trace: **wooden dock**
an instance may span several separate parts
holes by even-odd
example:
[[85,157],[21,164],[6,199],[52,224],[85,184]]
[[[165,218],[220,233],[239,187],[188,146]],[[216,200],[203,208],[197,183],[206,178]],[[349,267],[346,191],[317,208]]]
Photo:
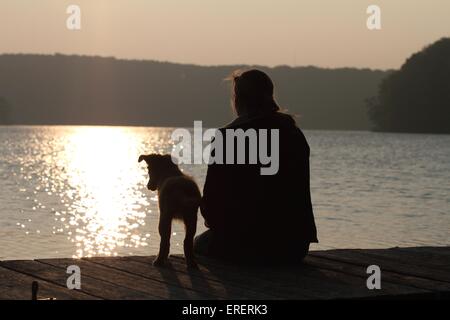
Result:
[[[131,256],[127,257],[102,257],[79,259],[44,259],[0,262],[0,299],[31,299],[31,283],[37,279],[40,287],[39,295],[44,298],[69,299],[277,299],[350,299],[393,298],[397,299],[418,298],[449,299],[450,295],[450,247],[418,247],[412,248],[331,250],[327,251],[312,251],[305,260],[303,265],[288,267],[240,267],[204,258],[199,258],[200,270],[187,270],[181,256],[171,256],[169,265],[164,268],[156,268],[151,265],[152,257]],[[81,290],[69,290],[66,286],[67,279],[70,275],[65,272],[69,265],[78,265],[81,270]],[[381,270],[381,289],[369,290],[365,284],[369,275],[366,270],[369,265],[378,265]]]

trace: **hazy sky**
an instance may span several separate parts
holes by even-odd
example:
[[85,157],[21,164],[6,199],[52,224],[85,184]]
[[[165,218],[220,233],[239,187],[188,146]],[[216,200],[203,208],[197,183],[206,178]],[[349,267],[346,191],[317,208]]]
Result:
[[[348,66],[378,68],[398,68],[411,53],[444,36],[450,36],[450,0],[217,0],[0,0],[0,53],[56,53],[99,55],[133,59],[149,59],[206,65],[219,64],[305,65],[315,65],[325,67],[339,67]],[[69,31],[66,27],[66,9],[71,3],[81,6],[81,31]],[[382,29],[378,31],[369,31],[366,26],[367,15],[366,10],[371,3],[381,6]]]

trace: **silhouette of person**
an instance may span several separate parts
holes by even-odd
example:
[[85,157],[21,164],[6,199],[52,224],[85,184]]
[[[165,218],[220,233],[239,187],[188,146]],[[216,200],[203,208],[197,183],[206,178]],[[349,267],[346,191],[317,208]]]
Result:
[[[209,164],[207,173],[201,206],[201,213],[205,220],[205,224],[209,229],[195,238],[194,249],[197,254],[240,263],[256,263],[260,264],[289,263],[301,261],[308,254],[310,243],[318,241],[311,200],[310,191],[309,161],[310,149],[305,137],[291,116],[281,112],[274,98],[274,85],[268,75],[258,70],[238,71],[231,76],[232,86],[232,105],[237,117],[234,121],[220,129],[223,139],[223,159],[226,159],[226,129],[255,129],[258,134],[259,129],[279,129],[279,171],[273,175],[261,175],[261,163],[253,164]],[[249,143],[246,143],[246,150],[248,155]]]

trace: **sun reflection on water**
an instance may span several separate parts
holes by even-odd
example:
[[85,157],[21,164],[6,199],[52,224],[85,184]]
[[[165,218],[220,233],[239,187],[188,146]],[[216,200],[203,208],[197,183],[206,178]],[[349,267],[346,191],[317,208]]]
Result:
[[141,209],[149,204],[146,196],[140,192],[143,178],[142,172],[137,164],[137,155],[139,148],[139,141],[133,132],[123,128],[79,128],[68,136],[63,161],[65,163],[64,170],[69,188],[65,191],[65,199],[61,200],[67,208],[67,214],[57,212],[56,219],[60,221],[62,226],[54,232],[66,232],[70,241],[74,242],[77,248],[74,257],[79,257],[99,255],[117,255],[116,247],[135,247],[146,246],[147,238],[140,235],[138,228],[145,225],[146,210]]
[[[155,255],[159,249],[157,197],[146,189],[147,175],[144,164],[138,164],[137,159],[140,153],[170,153],[173,147],[170,128],[48,126],[0,127],[0,260],[77,257],[111,255]],[[389,135],[364,132],[354,133],[313,131],[307,133],[313,152],[311,158],[311,183],[313,199],[321,243],[314,249],[347,248],[380,248],[396,246],[432,246],[449,244],[448,228],[449,222],[448,207],[450,190],[448,186],[449,175],[450,135]],[[171,241],[171,253],[182,253],[184,230],[182,223],[174,223]],[[199,186],[203,186],[207,168],[203,165],[185,165],[181,168],[197,179]],[[199,213],[198,233],[205,231],[204,222]]]

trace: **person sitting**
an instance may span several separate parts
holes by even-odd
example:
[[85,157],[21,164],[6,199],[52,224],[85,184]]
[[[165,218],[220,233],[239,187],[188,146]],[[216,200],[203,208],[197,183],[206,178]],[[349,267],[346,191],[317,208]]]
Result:
[[[274,98],[274,85],[268,75],[258,70],[250,70],[243,72],[235,72],[232,76],[232,104],[237,117],[234,121],[219,130],[223,133],[223,146],[227,146],[225,129],[255,129],[260,140],[259,129],[279,130],[279,171],[272,175],[262,175],[260,170],[263,164],[242,164],[212,163],[208,167],[201,206],[201,212],[208,230],[195,238],[194,251],[200,255],[242,263],[251,263],[266,264],[299,262],[308,254],[310,243],[318,242],[310,192],[310,172],[309,163],[310,149],[304,134],[297,126],[292,116],[282,113]],[[223,159],[226,159],[227,148],[223,147]],[[247,142],[246,147],[247,155],[250,147]]]

